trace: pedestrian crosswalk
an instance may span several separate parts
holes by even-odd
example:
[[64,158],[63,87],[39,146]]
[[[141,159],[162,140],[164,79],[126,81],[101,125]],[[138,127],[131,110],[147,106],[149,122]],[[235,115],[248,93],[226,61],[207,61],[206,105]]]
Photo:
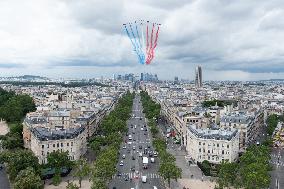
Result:
[[138,174],[134,172],[130,172],[128,173],[121,173],[121,176],[115,175],[112,176],[112,179],[124,179],[125,175],[126,176],[129,178],[133,179],[137,178],[141,178],[143,176],[147,176],[147,179],[158,179],[162,177],[159,174],[155,173],[138,173]]
[[278,161],[274,161],[270,160],[269,163],[275,165],[279,166],[283,166],[284,168],[284,162],[279,161],[278,163]]
[[277,154],[271,154],[271,157],[274,158],[281,158],[281,156]]

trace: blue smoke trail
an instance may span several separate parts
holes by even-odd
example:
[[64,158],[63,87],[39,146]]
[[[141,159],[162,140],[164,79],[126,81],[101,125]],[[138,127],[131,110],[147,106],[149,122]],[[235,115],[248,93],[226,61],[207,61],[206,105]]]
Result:
[[134,38],[134,42],[136,46],[137,52],[139,55],[139,61],[141,64],[145,64],[144,63],[142,59],[142,55],[140,50],[139,49],[139,44],[137,42],[136,37],[133,31],[132,26],[130,23],[130,29],[132,34]]
[[133,41],[127,28],[126,25],[124,25],[125,29],[126,32],[131,42],[135,52],[136,52],[139,62],[141,63],[141,58],[137,50],[135,43]]
[[145,62],[145,55],[142,49],[142,46],[140,37],[137,26],[137,23],[135,23],[136,33],[138,38],[139,46],[139,50],[141,55],[141,59],[144,65]]

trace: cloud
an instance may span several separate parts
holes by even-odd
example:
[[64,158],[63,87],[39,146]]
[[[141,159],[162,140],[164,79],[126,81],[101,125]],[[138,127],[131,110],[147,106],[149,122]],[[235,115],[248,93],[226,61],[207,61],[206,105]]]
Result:
[[[238,1],[186,0],[173,1],[169,0],[139,0],[135,1],[127,0],[86,0],[82,1],[72,0],[29,0],[25,1],[15,0],[2,0],[0,4],[0,63],[0,72],[13,68],[27,72],[39,72],[50,76],[53,69],[63,69],[59,72],[65,75],[67,68],[71,74],[80,76],[86,68],[93,68],[99,70],[101,75],[110,75],[111,69],[114,74],[118,71],[127,72],[127,70],[139,72],[143,70],[157,73],[164,78],[173,78],[175,75],[189,79],[193,79],[193,71],[195,66],[201,64],[205,72],[212,73],[207,79],[217,79],[221,73],[224,79],[230,79],[231,73],[236,73],[233,79],[254,79],[262,73],[269,78],[274,73],[278,78],[284,71],[284,45],[284,23],[283,19],[284,13],[284,4],[282,0],[262,1],[254,0],[250,1],[242,0]],[[162,23],[162,27],[155,58],[153,64],[147,67],[139,65],[133,49],[122,28],[122,24],[141,19]],[[11,74],[24,72],[15,71]]]

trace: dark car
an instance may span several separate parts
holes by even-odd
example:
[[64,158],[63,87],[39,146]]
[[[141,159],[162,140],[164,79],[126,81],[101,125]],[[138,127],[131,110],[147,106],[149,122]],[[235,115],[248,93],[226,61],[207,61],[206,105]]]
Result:
[[132,156],[132,160],[135,160],[135,156]]
[[140,144],[139,149],[142,149],[142,146]]
[[122,175],[121,172],[118,171],[117,174],[117,176],[121,176]]

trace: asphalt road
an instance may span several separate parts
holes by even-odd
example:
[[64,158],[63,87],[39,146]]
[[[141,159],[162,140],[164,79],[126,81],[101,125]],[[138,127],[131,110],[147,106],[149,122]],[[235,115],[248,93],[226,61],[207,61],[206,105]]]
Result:
[[[140,96],[136,95],[133,103],[132,116],[127,124],[129,129],[128,134],[132,135],[133,140],[129,140],[127,135],[125,138],[126,143],[121,145],[120,155],[119,162],[117,166],[117,170],[121,173],[122,176],[114,175],[108,187],[111,189],[116,186],[116,189],[132,189],[130,188],[139,189],[153,189],[155,185],[159,189],[165,189],[162,185],[160,177],[158,173],[158,158],[154,157],[155,162],[151,164],[149,155],[144,153],[145,148],[149,151],[153,151],[152,140],[149,128],[146,124],[145,117],[142,111],[142,103],[140,103]],[[139,158],[139,152],[142,152],[143,157],[148,157],[149,161],[148,168],[146,169],[143,168],[142,157]],[[147,176],[147,183],[142,183],[141,176]],[[120,161],[123,161],[123,166],[119,165]],[[131,167],[135,167],[135,171],[131,171]],[[130,178],[125,182],[125,177]],[[147,131],[145,131],[144,125],[146,125]],[[125,154],[125,159],[121,158]],[[132,159],[132,155],[136,159],[134,160]],[[139,149],[139,146],[142,146],[142,149]],[[135,146],[135,150],[133,150],[133,146]],[[125,145],[126,149],[123,148]],[[140,129],[143,128],[143,130]],[[147,147],[150,146],[150,148]]]
[[6,169],[4,166],[1,170],[0,168],[0,189],[10,189],[10,184],[7,176]]
[[270,189],[283,189],[284,187],[284,149],[278,148],[273,148],[271,155],[271,159],[270,163],[271,163],[273,167],[273,171],[271,173],[271,180]]

